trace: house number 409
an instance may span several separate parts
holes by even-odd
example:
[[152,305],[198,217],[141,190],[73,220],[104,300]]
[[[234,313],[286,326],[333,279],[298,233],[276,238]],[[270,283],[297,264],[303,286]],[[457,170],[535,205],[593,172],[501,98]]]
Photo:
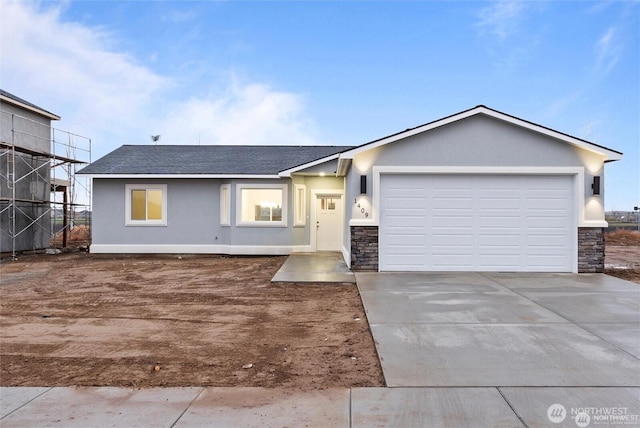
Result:
[[356,203],[358,208],[360,208],[360,211],[363,215],[364,213],[365,218],[368,218],[369,214],[365,209],[363,206],[362,208],[360,203],[357,203],[357,200],[353,202]]

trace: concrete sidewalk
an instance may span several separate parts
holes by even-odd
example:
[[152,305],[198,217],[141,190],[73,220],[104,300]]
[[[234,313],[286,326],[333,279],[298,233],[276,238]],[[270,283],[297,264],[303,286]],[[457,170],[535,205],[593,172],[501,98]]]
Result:
[[549,407],[555,403],[563,403],[568,424],[562,426],[576,426],[570,419],[572,410],[585,407],[620,408],[623,403],[632,403],[626,411],[629,423],[624,426],[636,426],[640,400],[639,389],[630,388],[363,388],[302,391],[282,389],[248,388],[155,388],[139,390],[107,387],[93,388],[5,388],[0,388],[1,417],[0,423],[2,427],[212,427],[409,427],[535,427],[558,426],[548,417]]

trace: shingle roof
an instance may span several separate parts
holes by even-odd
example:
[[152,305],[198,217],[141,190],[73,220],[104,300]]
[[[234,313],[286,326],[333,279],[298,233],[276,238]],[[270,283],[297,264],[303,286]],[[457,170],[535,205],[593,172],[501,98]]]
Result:
[[22,106],[55,120],[59,120],[60,118],[59,116],[38,106],[15,95],[4,90],[0,89],[0,95],[18,104],[22,104]]
[[178,145],[124,145],[82,169],[78,174],[156,174],[179,175],[204,174],[237,175],[276,175],[281,171],[296,167],[353,148],[345,146],[221,146],[210,145],[200,146]]

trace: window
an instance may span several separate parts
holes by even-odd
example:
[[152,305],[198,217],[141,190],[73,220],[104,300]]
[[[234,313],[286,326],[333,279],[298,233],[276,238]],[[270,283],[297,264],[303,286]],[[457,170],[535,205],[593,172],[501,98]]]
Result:
[[230,184],[224,184],[220,186],[220,222],[222,226],[230,226]]
[[294,213],[294,226],[304,226],[306,223],[306,186],[297,184],[294,187],[295,208]]
[[164,226],[167,224],[166,217],[166,204],[167,185],[126,185],[125,188],[126,195],[125,206],[126,213],[125,224],[131,226],[137,225],[146,226]]
[[287,226],[287,202],[286,195],[287,185],[245,184],[237,184],[237,207],[236,214],[238,226]]

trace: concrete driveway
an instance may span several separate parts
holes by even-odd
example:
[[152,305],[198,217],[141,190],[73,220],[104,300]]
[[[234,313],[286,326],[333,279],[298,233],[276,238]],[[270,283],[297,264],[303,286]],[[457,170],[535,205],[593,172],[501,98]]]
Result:
[[[482,408],[505,409],[528,426],[554,426],[547,412],[552,404],[563,404],[569,418],[572,409],[624,407],[636,417],[635,424],[639,424],[640,400],[640,285],[605,275],[494,273],[357,273],[356,277],[388,386],[414,395],[422,394],[424,400],[465,403],[461,406],[471,410],[478,402],[478,394],[484,394]],[[502,420],[488,414],[488,425],[501,425]],[[448,406],[432,407],[437,414]],[[574,414],[570,426],[579,426]],[[411,398],[403,397],[398,402],[411,402]],[[424,398],[424,394],[432,394],[433,398]]]

